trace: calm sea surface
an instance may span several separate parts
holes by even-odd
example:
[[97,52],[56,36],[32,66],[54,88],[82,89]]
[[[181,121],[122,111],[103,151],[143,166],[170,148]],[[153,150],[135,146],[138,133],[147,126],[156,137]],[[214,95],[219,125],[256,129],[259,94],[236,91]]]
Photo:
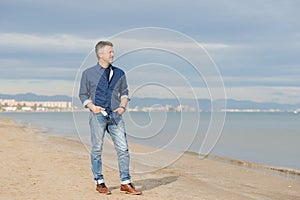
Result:
[[[191,151],[199,153],[208,153],[208,149],[212,149],[211,154],[265,164],[291,168],[300,169],[300,114],[288,113],[227,113],[224,124],[221,118],[216,118],[210,113],[166,113],[154,112],[150,113],[138,112],[131,112],[124,115],[129,142],[152,146],[180,152],[185,151]],[[80,138],[83,142],[89,144],[89,139],[88,112],[42,113],[0,113],[0,117],[11,118],[18,122],[34,126],[37,126],[53,135],[66,136],[76,139]]]

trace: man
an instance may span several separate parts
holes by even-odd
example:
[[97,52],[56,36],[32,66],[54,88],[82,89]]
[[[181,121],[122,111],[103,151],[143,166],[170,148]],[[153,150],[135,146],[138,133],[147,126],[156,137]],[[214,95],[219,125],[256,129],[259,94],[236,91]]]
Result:
[[105,186],[104,177],[102,173],[102,161],[101,156],[104,137],[106,131],[110,134],[116,150],[118,158],[118,164],[121,182],[120,191],[136,195],[143,193],[136,190],[132,184],[129,169],[129,155],[124,122],[121,115],[126,111],[126,107],[129,100],[128,95],[128,89],[125,74],[122,70],[112,65],[114,57],[113,43],[106,41],[99,41],[94,48],[99,62],[94,66],[85,70],[82,75],[79,94],[80,99],[83,104],[83,106],[90,109],[89,123],[91,132],[91,141],[92,145],[91,154],[91,166],[96,184],[96,190],[102,194],[111,194],[110,190]]

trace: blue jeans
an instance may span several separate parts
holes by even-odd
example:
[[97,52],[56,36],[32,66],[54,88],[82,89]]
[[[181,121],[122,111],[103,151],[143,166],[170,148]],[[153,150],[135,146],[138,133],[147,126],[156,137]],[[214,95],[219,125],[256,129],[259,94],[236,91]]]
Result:
[[90,113],[89,121],[91,133],[91,141],[92,145],[91,154],[91,166],[95,182],[99,184],[104,182],[104,177],[102,173],[102,158],[101,160],[102,148],[106,129],[108,126],[109,134],[110,134],[116,150],[118,158],[118,164],[121,182],[121,184],[126,184],[130,183],[130,179],[129,166],[130,159],[129,154],[124,121],[121,119],[118,124],[114,124],[109,118],[102,115],[101,113],[97,114]]

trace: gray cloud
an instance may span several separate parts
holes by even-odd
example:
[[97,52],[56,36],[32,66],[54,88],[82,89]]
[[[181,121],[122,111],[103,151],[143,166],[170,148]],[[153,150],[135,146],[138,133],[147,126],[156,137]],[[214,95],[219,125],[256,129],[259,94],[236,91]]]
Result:
[[[43,1],[33,0],[0,1],[0,76],[2,80],[16,80],[20,78],[27,80],[68,80],[71,86],[72,77],[98,39],[107,37],[132,28],[150,26],[156,26],[174,29],[188,35],[206,47],[209,53],[217,64],[228,87],[254,87],[248,92],[254,94],[257,86],[264,87],[299,87],[300,43],[300,31],[299,14],[300,1],[294,0],[264,0],[242,1],[230,0],[196,1],[190,0],[175,3],[171,0],[163,1],[132,1],[128,2],[120,1],[111,1],[103,2],[96,0],[84,1],[69,1],[47,0]],[[196,84],[197,80],[192,73],[185,72],[191,82]],[[180,71],[183,65],[170,62],[165,62]],[[183,46],[178,40],[174,44],[188,50],[188,46]],[[133,59],[143,62],[147,55]],[[127,64],[135,66],[135,62],[125,62],[125,70]],[[174,80],[174,77],[168,77],[168,81]],[[233,96],[237,97],[239,93],[235,92]],[[232,91],[241,91],[237,88]],[[117,45],[115,51],[119,51]]]

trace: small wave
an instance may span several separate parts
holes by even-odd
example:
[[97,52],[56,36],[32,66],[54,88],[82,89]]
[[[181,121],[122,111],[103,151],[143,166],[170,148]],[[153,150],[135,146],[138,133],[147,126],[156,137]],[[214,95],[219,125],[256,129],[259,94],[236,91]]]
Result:
[[189,155],[194,157],[205,158],[210,160],[222,162],[249,168],[254,169],[265,172],[269,174],[274,174],[282,176],[289,179],[300,181],[300,170],[296,169],[281,167],[277,166],[273,166],[246,161],[237,159],[229,158],[224,157],[215,155],[202,155],[198,153],[191,151],[185,151],[184,154]]

